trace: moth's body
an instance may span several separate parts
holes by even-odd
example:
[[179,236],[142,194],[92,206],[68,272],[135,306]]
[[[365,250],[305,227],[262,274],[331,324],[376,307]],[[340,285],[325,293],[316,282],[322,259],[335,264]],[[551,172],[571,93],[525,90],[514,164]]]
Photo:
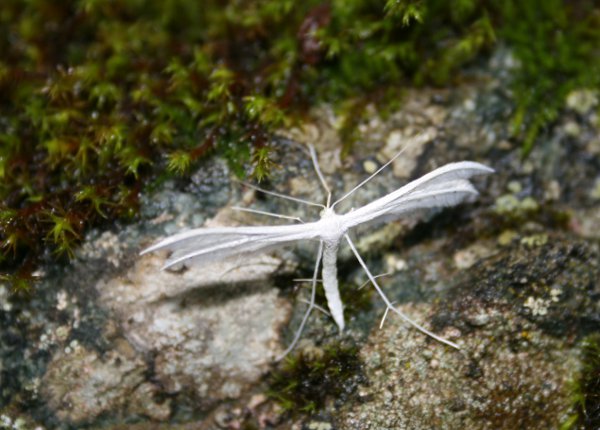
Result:
[[314,223],[315,230],[319,231],[321,239],[325,241],[335,241],[340,242],[343,236],[348,231],[347,222],[344,216],[336,213],[333,208],[327,208],[321,211],[321,218]]
[[341,240],[348,230],[344,221],[344,217],[336,214],[333,208],[327,208],[322,211],[320,220],[315,223],[315,228],[321,233],[320,238],[323,244],[323,265],[322,274],[323,286],[329,309],[334,320],[338,326],[341,332],[344,328],[343,304],[340,296],[337,275],[337,254]]
[[[331,193],[319,169],[314,148],[309,147],[315,168],[320,180],[328,194],[327,205],[321,205],[269,192],[277,196],[323,207],[318,221],[289,225],[210,228],[201,228],[183,232],[167,238],[145,250],[141,254],[162,249],[172,250],[164,268],[186,263],[203,264],[229,257],[265,251],[275,247],[293,244],[300,240],[315,240],[320,243],[312,282],[312,291],[310,305],[293,342],[283,355],[288,353],[297,341],[310,312],[315,306],[315,291],[319,266],[322,259],[322,280],[330,312],[340,331],[344,329],[343,305],[340,297],[337,276],[337,254],[342,238],[347,242],[375,288],[387,306],[386,315],[389,309],[427,335],[457,349],[457,345],[436,335],[409,318],[393,305],[385,295],[356,249],[347,231],[358,225],[385,222],[396,219],[405,214],[428,208],[453,206],[473,198],[479,193],[468,180],[471,176],[492,173],[492,169],[475,162],[465,161],[445,165],[366,205],[343,214],[337,214],[334,210],[335,205],[346,198],[390,163],[393,159],[339,200],[330,205]],[[274,216],[287,217],[274,214],[270,214]]]

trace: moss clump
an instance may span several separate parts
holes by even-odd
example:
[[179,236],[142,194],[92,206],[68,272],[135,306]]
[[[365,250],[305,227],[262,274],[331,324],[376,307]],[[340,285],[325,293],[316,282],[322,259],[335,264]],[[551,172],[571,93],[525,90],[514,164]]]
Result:
[[499,25],[501,38],[511,47],[519,63],[512,85],[517,104],[512,122],[513,134],[523,141],[523,152],[528,153],[532,148],[539,134],[555,120],[561,108],[565,106],[567,96],[571,91],[582,88],[600,88],[600,58],[597,53],[600,42],[600,7],[592,2],[582,1],[566,2],[562,0],[537,0],[529,1],[505,0],[496,4],[499,19],[503,22]]
[[349,388],[357,383],[357,379],[361,378],[361,366],[358,356],[358,351],[355,346],[331,345],[321,349],[315,349],[287,357],[280,367],[272,373],[268,380],[269,388],[269,396],[275,400],[281,407],[294,415],[301,414],[313,414],[323,408],[328,399],[342,400],[353,390]]
[[600,335],[596,334],[588,337],[582,343],[582,368],[579,379],[575,382],[574,389],[574,412],[568,420],[561,426],[561,430],[584,429],[595,429],[600,428]]
[[49,0],[5,0],[0,3],[0,157],[0,267],[15,285],[28,278],[43,255],[69,256],[89,226],[116,219],[129,219],[137,213],[137,196],[143,186],[158,177],[189,174],[199,159],[216,150],[224,156],[238,176],[249,172],[257,179],[268,177],[271,167],[269,137],[279,128],[301,119],[307,108],[322,102],[332,103],[343,119],[341,132],[350,150],[355,128],[369,103],[388,109],[398,102],[404,85],[444,85],[460,80],[459,69],[486,52],[501,37],[521,61],[513,85],[518,104],[514,121],[515,134],[523,137],[526,151],[563,104],[566,91],[583,86],[598,86],[598,62],[594,49],[599,43],[598,8],[591,3],[534,0],[529,2],[466,0],[451,2],[440,0],[347,0],[295,2],[291,0],[194,1],[190,0],[147,1]]

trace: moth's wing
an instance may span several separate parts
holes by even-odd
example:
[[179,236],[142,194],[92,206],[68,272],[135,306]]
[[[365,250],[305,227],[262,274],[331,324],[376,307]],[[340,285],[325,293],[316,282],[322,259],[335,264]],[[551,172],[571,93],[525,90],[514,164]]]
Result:
[[258,252],[263,252],[269,249],[290,244],[302,239],[313,239],[317,237],[311,223],[294,225],[243,227],[200,228],[187,231],[170,236],[141,252],[143,254],[160,250],[172,251],[163,268],[164,269],[180,263],[187,262],[195,264],[203,264],[231,257],[245,255]]
[[479,193],[468,180],[471,176],[493,173],[494,170],[479,163],[468,161],[462,161],[445,165],[409,183],[397,190],[343,216],[346,227],[350,228],[359,224],[383,222],[395,219],[401,215],[419,210],[436,207],[447,207],[454,206],[464,201],[474,198]]
[[367,210],[360,212],[356,211],[348,213],[348,227],[366,223],[378,223],[391,221],[397,219],[402,215],[436,207],[449,207],[454,206],[462,202],[471,200],[479,193],[468,180],[457,180],[436,186],[420,192],[414,191],[391,202],[378,200],[362,208]]

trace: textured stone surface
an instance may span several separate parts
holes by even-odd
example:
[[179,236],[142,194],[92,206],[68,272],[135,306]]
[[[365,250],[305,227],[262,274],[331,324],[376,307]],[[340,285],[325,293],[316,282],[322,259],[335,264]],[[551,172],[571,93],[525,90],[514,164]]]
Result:
[[[572,414],[573,382],[580,373],[579,352],[574,345],[577,334],[600,330],[600,304],[591,298],[600,294],[596,281],[600,276],[597,244],[557,235],[545,243],[531,245],[522,243],[498,249],[496,253],[468,268],[448,266],[429,273],[429,283],[452,282],[457,284],[439,303],[405,304],[401,309],[418,321],[433,321],[433,330],[458,344],[462,350],[456,351],[432,341],[397,319],[388,317],[382,330],[374,330],[360,352],[368,382],[358,387],[354,402],[345,402],[335,421],[343,429],[460,429],[515,429],[558,428]],[[439,241],[415,247],[410,253],[415,261],[444,244]]]
[[278,290],[268,285],[268,276],[278,268],[280,261],[268,256],[260,256],[247,259],[242,263],[231,262],[191,268],[175,272],[159,271],[164,258],[156,255],[142,257],[126,274],[97,284],[101,303],[114,314],[124,334],[140,353],[153,354],[155,377],[169,394],[177,393],[184,389],[192,391],[203,401],[210,403],[220,399],[237,397],[243,388],[255,381],[267,370],[271,361],[280,350],[279,327],[288,319],[289,307],[284,300],[278,298]]
[[158,390],[158,385],[144,383],[147,366],[123,340],[119,348],[112,350],[101,356],[97,352],[78,346],[69,351],[55,354],[49,365],[42,382],[42,396],[59,419],[67,423],[78,424],[92,421],[104,413],[119,411],[123,412],[128,411],[156,419],[167,419],[171,413],[168,399],[161,404],[152,399]]
[[[461,339],[461,352],[446,350],[430,343],[414,330],[399,326],[399,322],[390,320],[383,330],[372,337],[361,352],[370,382],[360,389],[360,398],[339,415],[340,429],[457,429],[461,428],[478,429],[553,428],[568,417],[570,411],[568,383],[578,371],[576,354],[563,351],[561,342],[534,331],[526,339],[515,339],[511,343],[508,335],[513,329],[502,329],[495,321],[488,335],[480,331],[472,336],[455,336],[454,340]],[[418,318],[425,315],[412,306],[405,311]],[[519,324],[518,320],[507,323],[510,314],[501,314],[494,319],[503,319],[505,324]],[[449,327],[443,334],[453,335]],[[530,325],[524,324],[523,330],[531,329]],[[515,342],[520,344],[518,349],[513,348]]]

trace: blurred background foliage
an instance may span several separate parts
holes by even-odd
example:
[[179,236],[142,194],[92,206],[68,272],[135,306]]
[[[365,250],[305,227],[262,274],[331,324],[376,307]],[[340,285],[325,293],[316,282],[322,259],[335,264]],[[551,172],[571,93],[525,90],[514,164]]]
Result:
[[296,2],[291,0],[1,0],[0,5],[0,271],[16,290],[27,290],[38,262],[71,256],[87,227],[135,217],[140,192],[146,184],[171,176],[186,176],[200,159],[213,151],[223,155],[237,176],[251,175],[258,181],[270,175],[270,137],[278,129],[300,123],[310,107],[327,102],[346,120],[341,131],[350,151],[353,128],[369,103],[384,112],[401,104],[401,91],[408,86],[446,86],[461,83],[461,70],[479,60],[484,60],[498,43],[510,49],[518,63],[511,81],[515,106],[511,128],[526,155],[542,131],[554,121],[569,91],[579,87],[600,88],[600,4],[590,0],[452,0],[341,0]]

